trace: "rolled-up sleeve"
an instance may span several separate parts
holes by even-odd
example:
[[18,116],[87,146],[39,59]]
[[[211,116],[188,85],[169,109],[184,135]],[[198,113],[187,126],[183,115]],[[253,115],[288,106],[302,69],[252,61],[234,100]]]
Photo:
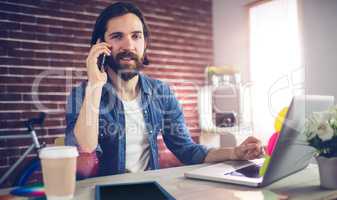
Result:
[[166,145],[169,149],[182,163],[187,164],[198,164],[203,163],[206,156],[207,156],[208,150],[204,145],[197,144],[193,141],[191,137],[188,129],[186,126],[183,113],[181,107],[173,93],[168,86],[165,86],[163,94],[166,107],[164,111],[164,121],[163,138]]

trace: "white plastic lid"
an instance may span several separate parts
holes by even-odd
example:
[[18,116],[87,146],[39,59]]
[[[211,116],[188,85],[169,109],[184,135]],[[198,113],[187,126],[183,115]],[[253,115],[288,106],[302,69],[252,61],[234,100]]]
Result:
[[79,154],[76,147],[70,146],[57,146],[53,147],[46,147],[40,150],[39,155],[40,158],[54,159],[61,158],[68,158],[77,157]]

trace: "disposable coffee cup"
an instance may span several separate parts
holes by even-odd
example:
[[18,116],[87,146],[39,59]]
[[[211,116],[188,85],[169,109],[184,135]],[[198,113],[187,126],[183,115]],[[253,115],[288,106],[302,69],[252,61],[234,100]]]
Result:
[[72,199],[74,195],[75,190],[76,178],[76,164],[77,156],[79,155],[76,147],[66,146],[57,146],[55,147],[46,147],[40,150],[39,155],[41,161],[42,167],[43,181],[46,195],[48,200],[65,200]]

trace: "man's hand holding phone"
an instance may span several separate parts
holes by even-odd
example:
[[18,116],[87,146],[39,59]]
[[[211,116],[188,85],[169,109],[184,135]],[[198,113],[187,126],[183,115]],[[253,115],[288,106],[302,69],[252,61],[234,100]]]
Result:
[[111,55],[111,45],[100,40],[97,40],[96,44],[92,46],[89,52],[88,56],[86,60],[87,73],[88,77],[88,83],[86,87],[85,95],[80,112],[75,125],[74,129],[74,133],[79,145],[82,152],[93,153],[98,144],[99,122],[99,117],[100,105],[103,87],[107,81],[107,73],[104,71],[100,71],[98,67],[98,62],[100,55]]
[[98,59],[101,54],[103,54],[106,56],[110,56],[111,54],[111,45],[105,42],[101,42],[101,41],[102,40],[98,39],[95,45],[92,46],[89,52],[88,56],[86,60],[86,64],[88,77],[88,80],[91,85],[101,85],[103,86],[107,81],[107,74],[104,70],[100,71],[100,69],[98,65]]

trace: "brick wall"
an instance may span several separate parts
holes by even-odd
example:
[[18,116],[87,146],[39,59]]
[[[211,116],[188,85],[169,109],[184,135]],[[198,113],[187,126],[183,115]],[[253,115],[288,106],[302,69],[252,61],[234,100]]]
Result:
[[[27,118],[36,116],[39,111],[48,112],[45,124],[43,128],[36,127],[39,138],[42,142],[51,143],[57,137],[63,136],[65,127],[64,112],[66,98],[71,88],[81,81],[86,79],[85,60],[88,51],[92,28],[98,14],[113,1],[95,0],[97,1],[80,0],[0,0],[0,129],[0,175],[26,150],[31,143],[30,138],[14,139],[4,139],[4,136],[25,134],[23,123]],[[197,142],[200,130],[198,125],[197,102],[197,88],[204,83],[204,67],[213,63],[211,0],[133,0],[143,10],[151,30],[152,36],[149,52],[149,56],[152,63],[143,71],[150,76],[160,79],[170,84],[182,104],[188,127],[193,137]],[[173,157],[169,155],[164,145],[160,143],[161,159],[161,166],[165,167],[177,165]],[[25,162],[34,157],[32,153]]]

